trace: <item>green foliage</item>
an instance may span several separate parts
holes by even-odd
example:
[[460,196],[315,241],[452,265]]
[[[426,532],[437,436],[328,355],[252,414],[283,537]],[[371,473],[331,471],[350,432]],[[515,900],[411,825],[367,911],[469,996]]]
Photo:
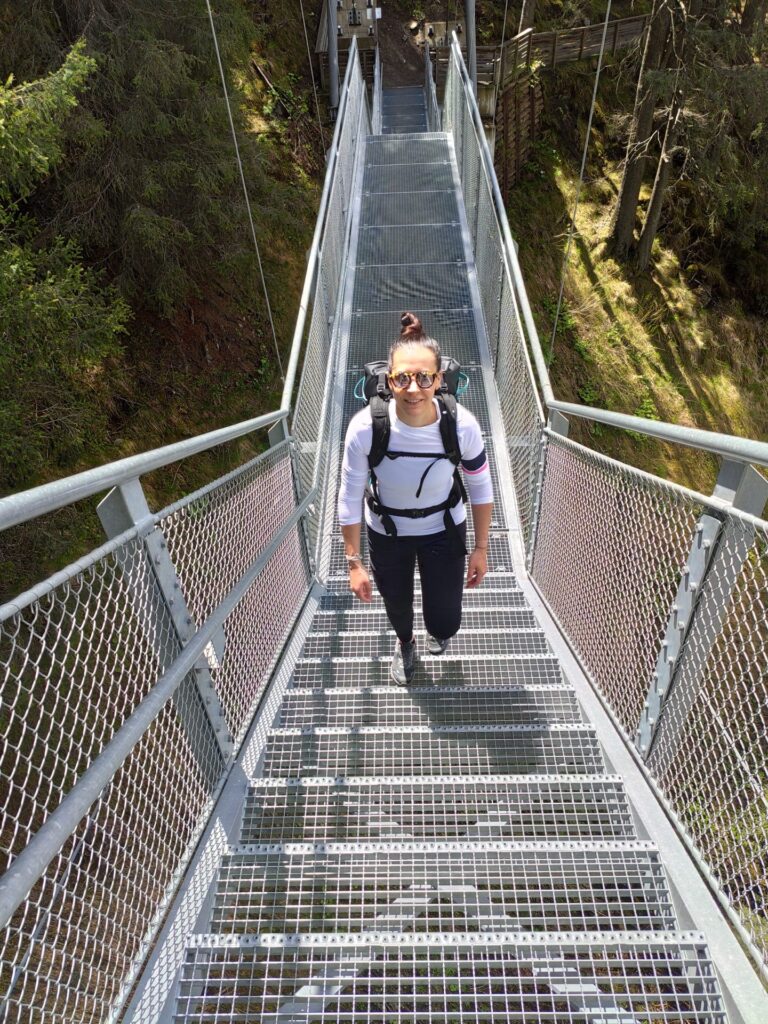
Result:
[[[129,0],[117,6],[96,0],[86,5],[72,5],[65,19],[51,19],[34,10],[18,16],[0,42],[0,61],[12,68],[16,59],[43,71],[49,53],[65,49],[70,33],[85,34],[89,51],[99,62],[63,143],[67,160],[34,196],[33,213],[56,233],[76,238],[87,258],[101,262],[134,308],[171,317],[183,302],[209,285],[212,275],[244,253],[248,253],[250,275],[256,274],[249,224],[205,5],[157,0],[152,4]],[[254,29],[246,6],[236,0],[222,0],[216,6],[216,22],[224,64],[230,72],[228,85],[261,245],[274,233],[296,234],[300,213],[286,185],[294,169],[282,169],[273,182],[266,139],[247,130],[243,95],[234,76],[238,68],[247,68]],[[267,280],[276,289],[281,269],[265,253]],[[30,21],[36,33],[30,39]]]
[[19,205],[32,194],[35,184],[43,179],[62,161],[66,123],[95,64],[78,42],[72,49],[59,70],[42,79],[14,87],[10,78],[0,90],[0,296],[0,485],[5,489],[28,485],[50,461],[75,460],[102,440],[106,430],[106,411],[98,393],[103,390],[104,361],[119,352],[117,340],[128,318],[128,309],[112,288],[101,289],[96,273],[83,266],[77,243],[59,236],[43,245],[35,220],[19,213]]
[[84,53],[84,41],[80,39],[70,51],[60,69],[45,79],[14,87],[12,75],[0,87],[0,201],[7,203],[27,198],[36,184],[45,177],[61,157],[66,117],[77,104],[77,97],[97,64]]
[[2,243],[0,254],[0,486],[7,490],[30,484],[52,462],[76,460],[103,445],[109,424],[103,396],[107,388],[105,359],[119,354],[118,335],[123,331],[129,314],[125,303],[110,289],[101,288],[93,272],[82,266],[76,244],[57,237],[47,250],[37,250],[26,241],[9,241],[8,232],[0,232]]

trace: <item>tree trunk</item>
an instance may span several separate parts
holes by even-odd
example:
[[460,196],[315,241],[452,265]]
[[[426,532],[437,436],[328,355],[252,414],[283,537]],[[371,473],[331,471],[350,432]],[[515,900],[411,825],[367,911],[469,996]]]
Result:
[[741,17],[741,30],[745,36],[751,37],[756,28],[764,22],[765,18],[765,0],[745,0],[744,6]]
[[662,149],[659,159],[651,197],[637,246],[635,259],[638,270],[644,271],[649,265],[652,246],[658,230],[664,200],[671,172],[671,161],[682,122],[682,95],[676,94],[669,112]]
[[648,72],[658,68],[663,56],[670,25],[670,15],[666,0],[657,0],[649,24],[636,91],[634,108],[627,147],[624,173],[610,227],[610,244],[614,255],[621,259],[626,258],[633,243],[638,200],[647,158],[644,149],[651,135],[656,96],[656,89],[648,80]]
[[518,32],[521,32],[528,28],[532,28],[534,25],[536,0],[523,0],[519,29]]

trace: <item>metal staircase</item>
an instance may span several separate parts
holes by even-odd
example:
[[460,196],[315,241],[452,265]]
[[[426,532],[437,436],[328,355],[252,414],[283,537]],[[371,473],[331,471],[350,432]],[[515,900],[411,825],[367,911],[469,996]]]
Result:
[[[0,608],[0,830],[5,869],[0,876],[0,1020],[5,1024],[211,1024],[215,1022],[514,1024],[764,1024],[768,1019],[767,621],[768,617],[768,480],[768,444],[558,401],[552,390],[474,94],[455,38],[441,111],[426,51],[424,89],[384,90],[377,56],[372,110],[353,41],[279,410],[0,499],[0,529],[11,529],[95,496],[107,542]],[[342,441],[364,362],[385,356],[403,309],[412,309],[470,375],[464,401],[483,429],[496,494],[486,580],[466,597],[462,629],[442,658],[422,654],[413,685],[398,689],[388,678],[393,639],[379,598],[364,606],[350,595],[335,507]],[[566,436],[575,419],[689,446],[721,460],[715,491],[709,497],[609,458]],[[159,511],[150,510],[141,477],[250,434],[261,453]]]
[[[259,777],[249,782],[239,842],[223,857],[206,932],[194,936],[187,950],[176,999],[175,1021],[391,1021],[606,1022],[723,1022],[723,1005],[703,936],[679,932],[659,851],[637,834],[622,782],[608,771],[595,733],[515,578],[507,522],[514,505],[493,447],[499,403],[485,376],[488,360],[452,145],[446,135],[428,134],[422,89],[396,89],[383,92],[382,135],[367,139],[352,286],[352,305],[343,392],[343,426],[358,407],[352,392],[363,361],[383,355],[402,308],[415,308],[448,352],[461,358],[472,383],[466,401],[485,429],[497,490],[489,573],[481,590],[466,593],[464,626],[443,658],[423,654],[414,685],[402,690],[391,685],[388,670],[393,642],[379,597],[367,608],[348,592],[338,525],[331,524],[326,586],[267,742]],[[422,653],[425,631],[416,630]]]

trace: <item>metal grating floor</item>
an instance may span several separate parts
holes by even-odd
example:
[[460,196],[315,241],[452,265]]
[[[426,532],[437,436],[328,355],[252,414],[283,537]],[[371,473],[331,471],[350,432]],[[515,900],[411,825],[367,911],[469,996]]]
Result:
[[228,945],[224,936],[200,936],[186,953],[175,1021],[193,1020],[203,1024],[225,1018],[232,1021],[376,1022],[382,1024],[402,1019],[418,1022],[497,1022],[501,1024],[650,1024],[725,1024],[722,1002],[702,937],[696,933],[648,938],[626,935],[558,939],[552,935],[513,935],[484,940],[478,936],[460,936],[448,943],[406,935],[385,937],[339,936],[334,943],[298,939],[274,943],[246,936]]
[[[326,587],[245,798],[239,843],[225,855],[214,887],[207,933],[191,937],[176,992],[176,1023],[259,1020],[298,1024],[392,1022],[538,1024],[726,1024],[722,1001],[702,935],[680,932],[659,853],[639,837],[622,780],[608,773],[599,743],[515,578],[506,527],[510,513],[499,500],[490,547],[491,570],[481,590],[466,593],[463,628],[442,658],[426,655],[420,614],[417,619],[420,659],[412,686],[396,688],[388,678],[393,639],[378,595],[365,607],[350,595],[332,492],[324,537]],[[351,393],[365,361],[386,357],[403,309],[414,309],[447,353],[471,369],[465,402],[484,430],[497,496],[503,494],[492,408],[482,372],[487,350],[462,229],[463,204],[454,188],[455,160],[447,135],[427,134],[423,90],[409,87],[383,91],[383,134],[367,139],[352,289],[341,429],[361,406]]]

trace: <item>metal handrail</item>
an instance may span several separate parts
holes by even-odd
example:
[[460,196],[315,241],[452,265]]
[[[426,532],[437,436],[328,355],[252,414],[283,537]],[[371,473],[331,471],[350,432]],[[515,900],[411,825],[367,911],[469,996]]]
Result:
[[320,259],[321,241],[324,231],[331,191],[338,158],[341,129],[345,119],[345,114],[353,69],[356,63],[357,42],[354,36],[349,49],[347,64],[331,147],[327,155],[327,167],[314,235],[308,257],[308,265],[301,296],[281,401],[281,408],[292,409],[291,399],[303,343],[306,320],[313,292]]
[[154,686],[41,826],[24,849],[0,878],[0,930],[4,927],[86,816],[90,808],[114,777],[136,745],[203,654],[206,647],[223,625],[290,532],[295,528],[316,496],[314,488],[295,509],[264,550],[200,627]]
[[155,470],[185,459],[283,420],[289,413],[288,409],[282,408],[258,417],[103,465],[0,499],[0,531],[20,524],[102,492]]
[[631,431],[672,443],[695,448],[732,460],[768,467],[768,443],[700,429],[613,412],[586,405],[561,402],[555,398],[543,352],[533,318],[499,186],[479,111],[457,37],[453,32],[451,45],[463,81],[484,164],[491,184],[496,214],[499,223],[517,297],[527,330],[529,344],[543,401],[547,409]]

